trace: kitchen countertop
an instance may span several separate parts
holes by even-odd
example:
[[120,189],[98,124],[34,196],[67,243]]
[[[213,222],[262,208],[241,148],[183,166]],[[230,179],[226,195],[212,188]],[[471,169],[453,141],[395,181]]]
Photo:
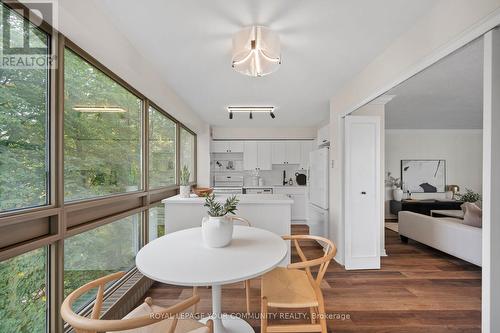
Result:
[[[239,204],[288,204],[292,205],[294,201],[285,195],[283,194],[238,194]],[[173,204],[171,203],[182,204],[190,204],[197,203],[201,204],[205,202],[205,197],[197,197],[194,193],[188,198],[181,198],[180,195],[175,196],[162,200],[162,203],[166,203]],[[229,195],[218,195],[217,198],[221,199],[221,201],[226,199]]]

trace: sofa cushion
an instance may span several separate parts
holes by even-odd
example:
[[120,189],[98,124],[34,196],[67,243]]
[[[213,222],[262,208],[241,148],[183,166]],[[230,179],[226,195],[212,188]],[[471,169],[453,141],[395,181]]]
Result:
[[463,224],[464,224],[480,228],[482,227],[482,210],[475,203],[465,202],[465,203],[461,205],[461,207],[464,213]]

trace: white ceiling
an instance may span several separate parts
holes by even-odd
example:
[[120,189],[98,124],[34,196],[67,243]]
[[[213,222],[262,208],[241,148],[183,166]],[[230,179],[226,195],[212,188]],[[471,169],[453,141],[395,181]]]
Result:
[[397,95],[386,106],[386,127],[390,129],[482,129],[483,75],[483,42],[481,38],[464,47],[389,91],[387,95]]
[[[300,127],[315,126],[328,118],[330,98],[403,32],[411,28],[418,19],[433,6],[436,0],[306,0],[150,0],[138,2],[134,0],[101,0],[100,3],[118,29],[136,46],[147,60],[151,62],[174,90],[198,113],[210,124],[218,126],[255,127]],[[260,78],[245,77],[231,69],[231,36],[243,27],[256,24],[267,26],[278,32],[281,38],[283,63],[278,71],[268,76]],[[228,120],[226,105],[275,105],[277,118],[272,120],[266,115],[254,116],[253,120],[244,117]]]

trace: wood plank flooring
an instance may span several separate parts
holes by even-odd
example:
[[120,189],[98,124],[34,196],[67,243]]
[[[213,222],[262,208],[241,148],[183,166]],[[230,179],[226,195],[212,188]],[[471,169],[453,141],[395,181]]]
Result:
[[[386,229],[386,249],[389,256],[382,258],[382,270],[345,271],[342,266],[332,262],[325,276],[322,287],[325,299],[327,312],[333,317],[328,322],[329,332],[383,333],[435,333],[448,332],[459,333],[480,332],[481,310],[481,269],[473,265],[413,241],[406,244],[400,243],[398,234]],[[146,296],[151,296],[158,305],[169,306],[191,295],[193,289],[155,283]],[[223,311],[230,313],[245,313],[245,295],[243,283],[223,287]],[[257,278],[251,282],[252,317],[247,320],[260,333],[260,324],[257,318],[259,312],[260,282]],[[210,288],[200,288],[201,301],[198,310],[201,314],[211,312]],[[307,257],[321,256],[321,248],[312,242],[305,247]],[[293,226],[293,234],[307,233],[307,226]]]

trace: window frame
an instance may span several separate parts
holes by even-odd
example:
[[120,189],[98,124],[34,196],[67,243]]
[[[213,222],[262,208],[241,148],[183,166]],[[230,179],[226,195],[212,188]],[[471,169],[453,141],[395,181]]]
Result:
[[[156,104],[65,36],[43,21],[39,27],[47,34],[50,41],[50,51],[56,55],[57,67],[48,69],[47,126],[46,138],[48,178],[47,176],[47,204],[43,206],[30,207],[0,212],[0,232],[5,232],[5,228],[13,228],[26,234],[24,239],[14,244],[7,244],[0,242],[0,262],[45,246],[47,250],[47,332],[63,333],[65,329],[59,312],[64,296],[64,239],[121,219],[134,214],[140,214],[141,218],[140,229],[141,247],[148,242],[148,227],[149,207],[159,204],[161,200],[178,194],[180,169],[179,164],[180,153],[176,153],[176,185],[150,189],[148,181],[149,177],[149,151],[148,147],[149,129],[148,109],[150,105],[176,123],[176,148],[179,152],[180,140],[179,136],[181,127],[194,135],[194,185],[197,178],[197,134]],[[142,103],[141,122],[141,189],[133,192],[121,193],[69,202],[64,202],[64,51],[66,47],[140,99]],[[107,290],[106,295],[110,293],[132,275],[133,269],[123,280]],[[76,225],[70,225],[68,221],[77,215],[80,219]],[[15,0],[15,5],[28,9],[27,5]],[[12,10],[12,4],[1,2]],[[29,15],[23,15],[25,20],[31,21]]]
[[[180,136],[181,129],[182,129],[193,135],[194,146],[193,153],[194,162],[193,165],[193,181],[189,182],[189,185],[196,185],[197,181],[197,134],[182,124],[179,124],[178,137],[178,147],[179,151],[177,164],[180,165],[180,147],[181,143]],[[180,169],[179,171],[179,176],[180,174]]]

